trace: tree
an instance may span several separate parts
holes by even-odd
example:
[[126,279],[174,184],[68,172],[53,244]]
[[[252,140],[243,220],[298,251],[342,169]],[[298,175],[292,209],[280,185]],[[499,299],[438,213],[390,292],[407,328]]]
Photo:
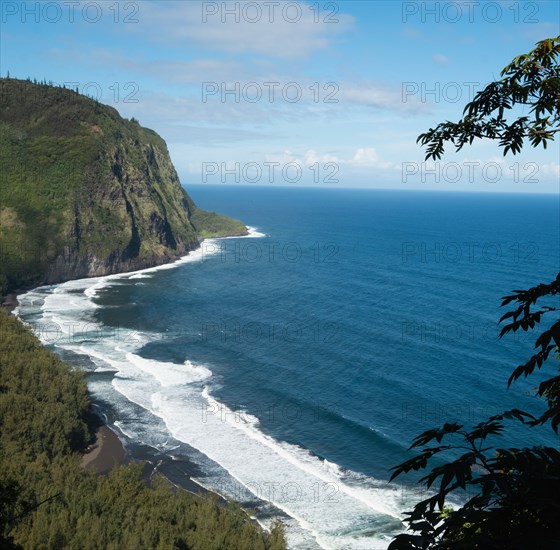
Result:
[[[527,54],[518,56],[507,66],[501,72],[502,79],[489,85],[483,90],[477,93],[473,101],[465,107],[462,120],[455,123],[447,121],[419,136],[416,141],[427,148],[426,158],[440,159],[443,153],[445,142],[452,142],[458,152],[467,144],[472,144],[475,138],[480,139],[485,138],[499,141],[505,156],[510,150],[514,155],[521,150],[526,138],[534,148],[541,143],[545,149],[548,142],[554,139],[554,135],[560,131],[560,67],[557,60],[560,53],[560,36],[538,42],[536,48]],[[529,116],[519,116],[510,122],[504,113],[512,110],[515,106],[530,106]]]
[[13,539],[9,534],[18,498],[18,494],[20,489],[19,485],[15,481],[7,479],[0,479],[0,548],[7,550],[17,550],[21,547],[13,543]]
[[[425,470],[434,457],[456,457],[433,469],[420,480],[434,494],[420,502],[407,514],[408,532],[397,536],[390,545],[390,550],[413,549],[557,549],[560,539],[560,453],[558,448],[543,446],[505,449],[492,447],[487,441],[503,433],[506,422],[520,422],[533,428],[552,429],[557,435],[560,424],[560,379],[557,373],[539,384],[536,395],[544,400],[545,410],[539,417],[517,409],[493,416],[468,430],[461,424],[447,423],[441,428],[428,430],[414,439],[410,449],[422,447],[420,454],[393,468],[392,479],[409,471]],[[539,41],[533,51],[517,57],[501,72],[502,80],[490,84],[465,107],[463,119],[456,123],[445,122],[419,136],[417,141],[427,148],[426,158],[440,159],[444,151],[444,144],[451,141],[457,150],[479,138],[497,139],[504,153],[519,153],[527,138],[533,147],[546,146],[560,130],[560,70],[557,59],[560,52],[560,37]],[[533,330],[545,319],[554,318],[549,326],[536,339],[535,352],[528,361],[515,368],[508,381],[508,387],[519,378],[530,376],[535,370],[550,367],[551,353],[560,349],[560,323],[552,300],[560,294],[560,272],[554,281],[525,290],[517,290],[502,299],[502,306],[516,306],[499,319],[503,326],[500,338],[511,332]],[[451,492],[466,492],[466,502],[456,510],[445,506]],[[519,106],[530,106],[529,116],[519,116],[511,122],[503,115]]]

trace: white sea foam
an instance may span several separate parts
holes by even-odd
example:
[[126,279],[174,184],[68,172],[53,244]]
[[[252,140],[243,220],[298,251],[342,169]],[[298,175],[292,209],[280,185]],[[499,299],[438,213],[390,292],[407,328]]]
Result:
[[245,237],[248,238],[260,238],[267,237],[267,235],[258,231],[256,228],[248,226],[247,228],[249,232],[249,234]]
[[126,359],[136,367],[146,373],[154,377],[162,387],[176,387],[202,381],[210,377],[213,374],[210,370],[202,366],[195,365],[191,362],[187,360],[183,365],[177,365],[173,363],[158,361],[144,358],[138,355],[131,353],[126,353]]
[[[311,548],[318,545],[324,548],[386,548],[393,533],[400,528],[403,508],[409,509],[410,503],[402,504],[396,489],[366,476],[341,469],[338,465],[319,458],[298,446],[277,440],[261,431],[258,418],[244,411],[232,410],[211,395],[212,371],[208,366],[196,364],[187,359],[182,363],[172,363],[142,357],[139,353],[143,346],[155,338],[154,334],[138,332],[125,339],[115,337],[114,331],[95,321],[91,314],[100,291],[117,278],[145,278],[146,274],[203,259],[202,248],[174,263],[137,272],[69,282],[47,289],[37,289],[26,294],[20,300],[22,311],[30,311],[43,301],[40,318],[35,327],[46,324],[58,326],[62,335],[55,343],[59,347],[89,356],[97,368],[96,372],[114,372],[110,389],[100,380],[95,381],[95,393],[109,399],[110,393],[115,391],[126,399],[159,417],[167,428],[169,434],[157,433],[159,445],[174,447],[170,436],[193,447],[221,466],[231,476],[209,486],[227,496],[243,501],[258,499],[272,504],[290,517],[286,524],[289,543],[294,548]],[[123,434],[136,437],[134,428],[119,421],[117,425]],[[44,343],[52,343],[52,332],[38,331]],[[79,332],[71,330],[75,326],[88,328]],[[264,236],[255,231],[251,237]]]

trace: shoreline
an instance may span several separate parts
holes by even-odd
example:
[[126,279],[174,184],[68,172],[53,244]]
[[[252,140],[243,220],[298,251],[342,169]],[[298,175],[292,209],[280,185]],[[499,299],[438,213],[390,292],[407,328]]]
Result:
[[[95,413],[92,413],[93,418],[91,426],[95,431],[95,441],[89,445],[81,459],[81,467],[97,475],[108,475],[115,469],[136,460],[144,465],[143,478],[148,485],[156,474],[164,477],[173,487],[182,489],[193,495],[215,494],[221,502],[227,503],[226,499],[219,494],[205,487],[187,475],[178,483],[174,481],[167,475],[159,470],[164,460],[153,461],[140,456],[135,456],[134,452],[128,449],[115,430]],[[188,458],[183,456],[182,460],[190,465],[194,464]],[[166,460],[174,460],[163,453]]]
[[82,456],[81,463],[82,468],[93,472],[97,474],[107,474],[115,468],[119,466],[127,463],[127,453],[123,444],[114,431],[109,428],[106,424],[101,424],[97,429],[95,433],[95,442],[91,444]]
[[[119,437],[114,429],[92,409],[91,429],[94,434],[95,439],[82,455],[81,464],[84,469],[89,470],[98,475],[107,475],[115,468],[126,464],[135,459],[134,454],[127,450],[125,443]],[[145,481],[149,484],[154,474],[159,473],[174,487],[179,487],[193,495],[215,494],[220,502],[227,503],[227,499],[197,482],[188,474],[179,484],[173,481],[163,473],[159,471],[162,460],[155,464],[151,461],[141,457],[137,459],[145,464]],[[243,235],[228,235],[207,237],[200,239],[199,246],[183,256],[173,259],[168,262],[134,271],[120,272],[99,277],[88,277],[83,280],[98,278],[113,277],[117,278],[124,275],[175,267],[179,267],[184,261],[202,248],[204,241],[216,239],[243,238],[251,238],[265,236],[257,231],[254,227],[247,226],[247,233]],[[0,305],[7,313],[19,317],[15,312],[20,306],[18,297],[37,288],[50,285],[38,284],[13,290],[4,296]],[[195,466],[186,456],[183,460]],[[59,285],[69,281],[60,281]]]
[[[161,467],[168,461],[174,461],[173,457],[161,453],[161,457],[149,458],[134,450],[135,443],[129,448],[103,416],[92,410],[91,429],[95,436],[95,440],[82,455],[81,462],[82,467],[98,475],[107,475],[114,469],[135,460],[144,464],[144,478],[148,486],[156,473],[162,476],[174,487],[182,489],[195,496],[207,494],[213,494],[218,497],[218,501],[224,504],[229,501],[218,493],[207,488],[193,479],[191,475],[185,473],[183,478],[179,481],[175,481],[161,471]],[[117,278],[128,275],[178,267],[188,259],[192,259],[202,249],[204,241],[241,238],[257,238],[266,236],[253,227],[247,225],[247,233],[243,235],[231,235],[204,237],[199,240],[199,246],[183,256],[172,259],[168,262],[135,270],[109,274],[98,277],[87,277],[82,280],[94,279]],[[20,320],[16,310],[20,305],[18,297],[37,288],[50,285],[38,284],[13,290],[4,296],[0,307]],[[188,464],[188,470],[196,471],[197,467],[188,457],[184,456],[180,459]],[[83,279],[71,279],[55,284],[61,284],[65,282]]]
[[[27,290],[21,290],[23,291],[12,292],[5,295],[2,302],[1,306],[7,313],[12,314],[14,310],[19,306],[19,302],[17,298],[18,294],[23,294]],[[31,290],[33,289],[28,289]]]
[[39,283],[12,290],[5,295],[0,297],[2,300],[0,306],[11,315],[19,306],[18,297],[31,291],[46,286],[52,286],[67,283],[65,282],[93,279],[111,278],[113,277],[117,278],[121,276],[159,270],[163,268],[168,269],[179,266],[194,253],[200,251],[205,240],[221,240],[235,238],[259,238],[267,236],[261,233],[251,226],[246,226],[247,230],[246,234],[241,234],[217,236],[206,237],[199,239],[199,246],[182,256],[171,258],[166,262],[149,267],[140,268],[135,270],[112,273],[106,275],[86,277],[75,279],[70,279],[56,283]]

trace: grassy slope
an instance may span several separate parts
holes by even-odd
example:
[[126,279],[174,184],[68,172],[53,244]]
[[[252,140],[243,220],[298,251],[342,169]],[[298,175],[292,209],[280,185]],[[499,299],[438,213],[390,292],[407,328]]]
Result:
[[240,222],[217,213],[205,211],[197,208],[193,213],[191,217],[191,221],[197,231],[200,238],[206,238],[243,235],[247,235],[247,228]]

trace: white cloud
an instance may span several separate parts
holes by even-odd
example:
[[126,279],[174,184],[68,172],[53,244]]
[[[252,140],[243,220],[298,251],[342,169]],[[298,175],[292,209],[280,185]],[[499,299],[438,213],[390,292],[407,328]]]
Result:
[[[374,108],[403,113],[425,113],[431,110],[430,105],[422,101],[415,87],[416,83],[403,83],[400,88],[367,79],[329,82],[296,72],[283,72],[274,65],[262,60],[229,60],[206,57],[190,59],[144,59],[132,57],[107,49],[96,49],[85,54],[79,51],[64,52],[51,49],[49,54],[59,62],[105,67],[109,65],[115,66],[130,75],[126,79],[135,79],[132,75],[147,76],[174,85],[173,95],[188,95],[202,102],[204,92],[207,103],[213,103],[221,112],[226,110],[225,104],[238,103],[231,120],[236,121],[238,112],[244,112],[244,107],[252,106],[252,112],[260,111],[261,120],[266,120],[269,115],[263,116],[263,111],[275,111],[275,116],[280,116],[284,119],[297,119],[319,113],[322,109],[328,112],[328,116],[336,116],[339,110],[350,106]],[[226,90],[237,90],[240,100],[236,101],[233,93],[227,94],[227,100],[221,100]],[[292,97],[298,93],[301,99],[294,103],[285,100],[285,96]],[[253,103],[254,93],[260,93],[261,99]],[[215,118],[216,112],[210,111],[211,118]],[[200,111],[204,113],[206,109],[201,104]],[[178,91],[177,85],[185,87]]]
[[299,154],[295,154],[288,149],[280,153],[266,155],[266,162],[278,162],[282,164],[295,163],[303,167],[311,166],[317,163],[321,164],[332,163],[343,165],[353,168],[393,169],[397,166],[393,163],[382,160],[374,147],[363,147],[356,150],[353,156],[345,158],[331,154],[319,154],[316,150],[311,149]]
[[449,62],[448,57],[442,54],[434,54],[432,57],[433,61],[438,64],[441,65],[445,65]]
[[382,161],[379,156],[376,150],[372,147],[367,147],[363,148],[358,148],[353,158],[349,163],[354,166],[367,167],[371,167],[387,169],[393,168],[394,164],[390,162]]
[[325,49],[337,35],[350,29],[355,22],[352,16],[340,13],[334,16],[338,22],[329,22],[328,14],[314,12],[313,5],[302,2],[241,2],[237,1],[215,2],[179,1],[142,2],[139,17],[139,23],[128,28],[133,32],[139,32],[153,40],[179,45],[193,43],[206,48],[231,53],[250,52],[274,57],[289,58],[305,57],[318,50]]
[[427,104],[421,102],[419,97],[414,94],[407,94],[403,88],[391,88],[382,84],[369,81],[365,81],[358,83],[341,83],[338,96],[341,102],[345,101],[359,105],[406,112],[426,112],[428,108]]
[[240,63],[236,61],[225,61],[217,59],[196,59],[187,61],[167,60],[133,62],[133,67],[144,72],[155,75],[167,81],[177,83],[187,83],[200,84],[203,82],[211,80],[220,82],[225,81],[232,81],[241,77],[246,71],[245,67]]
[[313,149],[309,149],[303,153],[295,154],[291,150],[286,150],[280,153],[266,154],[266,162],[277,162],[283,165],[290,163],[294,163],[306,168],[316,163],[325,163],[330,162],[339,163],[340,161],[338,157],[334,155],[328,155],[330,154],[322,155],[318,154],[317,151]]
[[551,162],[552,163],[538,164],[539,171],[546,176],[551,176],[556,178],[560,178],[560,164]]
[[[231,102],[234,97],[233,91],[237,90],[240,99],[239,103],[251,103],[256,94],[260,94],[261,99],[254,104],[286,106],[293,111],[303,104],[323,105],[331,111],[337,107],[349,105],[371,107],[393,111],[408,112],[426,112],[430,109],[427,104],[421,101],[419,95],[407,93],[403,88],[390,87],[384,84],[370,81],[350,82],[320,82],[316,79],[292,73],[286,74],[270,71],[268,66],[263,67],[248,61],[244,63],[212,59],[197,59],[186,61],[140,61],[124,59],[119,63],[124,67],[131,68],[157,77],[174,84],[181,83],[197,86],[196,90],[198,97],[202,97],[203,89],[208,101],[218,101],[226,89],[230,91],[227,101]],[[284,96],[293,97],[299,92],[301,99],[295,103],[287,102]]]
[[172,96],[165,93],[140,93],[138,103],[123,103],[120,110],[127,116],[134,116],[143,124],[149,125],[147,121],[159,121],[165,123],[181,125],[182,124],[235,126],[236,128],[253,126],[254,124],[266,121],[270,117],[261,109],[255,109],[253,105],[242,103],[223,104],[219,100],[215,102],[202,102],[199,96]]

